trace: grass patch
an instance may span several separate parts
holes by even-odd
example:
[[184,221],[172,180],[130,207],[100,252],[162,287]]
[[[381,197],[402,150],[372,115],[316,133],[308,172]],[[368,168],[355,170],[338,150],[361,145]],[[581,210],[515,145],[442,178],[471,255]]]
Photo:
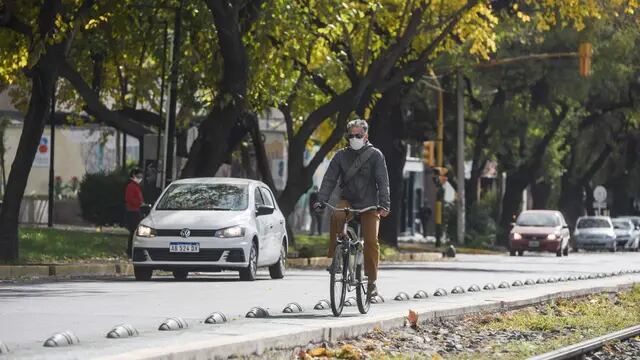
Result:
[[[595,295],[582,299],[558,299],[549,304],[543,305],[536,308],[530,308],[497,315],[489,315],[476,320],[476,331],[517,331],[523,333],[541,333],[546,335],[543,339],[531,341],[513,340],[506,343],[494,343],[490,344],[492,355],[486,353],[486,358],[493,358],[499,353],[501,359],[520,359],[547,352],[639,324],[640,320],[640,286],[635,285],[631,290],[611,295],[605,294]],[[485,358],[476,354],[472,357],[458,356],[454,358]]]
[[[295,237],[296,244],[289,250],[297,253],[299,257],[322,257],[326,256],[329,243],[329,235],[317,236],[313,236],[302,234],[297,234]],[[381,257],[383,260],[386,256],[390,256],[398,253],[398,250],[380,242],[380,251]]]
[[125,257],[127,244],[127,235],[106,233],[65,230],[42,228],[31,228],[27,227],[19,229],[20,245],[20,259],[18,263],[26,264],[41,263],[57,263],[82,262],[104,260],[113,260]]

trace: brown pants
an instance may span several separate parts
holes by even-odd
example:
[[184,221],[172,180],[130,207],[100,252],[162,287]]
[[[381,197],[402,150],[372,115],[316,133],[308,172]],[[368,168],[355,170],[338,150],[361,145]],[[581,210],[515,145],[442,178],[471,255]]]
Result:
[[[377,277],[379,258],[379,252],[378,233],[380,217],[376,210],[372,210],[360,215],[361,226],[364,239],[364,256],[365,274],[370,282],[376,281]],[[340,211],[334,211],[332,215],[330,226],[330,241],[327,257],[332,258],[334,254],[336,245],[336,238],[341,231],[346,219],[345,213]],[[339,208],[350,207],[349,202],[342,200],[335,206]]]

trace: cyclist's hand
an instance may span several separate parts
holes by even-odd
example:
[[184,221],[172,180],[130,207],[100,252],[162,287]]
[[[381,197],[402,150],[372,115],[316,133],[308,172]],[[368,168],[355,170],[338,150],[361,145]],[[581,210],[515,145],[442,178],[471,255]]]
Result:
[[383,218],[388,216],[390,212],[387,210],[383,208],[379,208],[378,210],[378,214],[382,217],[383,217]]
[[313,204],[313,209],[317,212],[322,212],[325,208],[326,206],[327,205],[322,202],[317,202]]

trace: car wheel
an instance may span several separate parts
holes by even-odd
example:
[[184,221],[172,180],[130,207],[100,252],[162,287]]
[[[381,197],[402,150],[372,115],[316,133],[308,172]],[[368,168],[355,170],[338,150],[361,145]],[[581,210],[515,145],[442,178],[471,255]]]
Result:
[[188,271],[184,270],[175,270],[172,272],[173,274],[174,279],[179,280],[186,280],[188,277]]
[[149,281],[152,277],[153,269],[148,267],[142,267],[134,266],[134,275],[136,280],[139,281]]
[[239,271],[240,279],[243,281],[255,281],[257,274],[257,259],[258,253],[257,249],[257,245],[254,241],[249,254],[249,263],[247,267]]
[[509,253],[510,256],[516,256],[516,252],[515,250],[511,250]]
[[568,245],[564,248],[563,253],[564,256],[569,256],[569,252],[570,250]]
[[284,278],[284,276],[286,269],[286,259],[287,255],[286,248],[286,242],[283,242],[281,246],[280,256],[277,262],[269,267],[269,272],[272,279],[280,279]]
[[523,256],[524,252],[524,250],[518,250],[517,252],[518,256]]

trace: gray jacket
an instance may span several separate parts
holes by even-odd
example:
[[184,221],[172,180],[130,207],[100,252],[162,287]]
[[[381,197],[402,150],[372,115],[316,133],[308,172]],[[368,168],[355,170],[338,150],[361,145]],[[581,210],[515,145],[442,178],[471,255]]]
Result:
[[[373,206],[381,207],[390,211],[390,199],[388,174],[384,156],[380,150],[374,148],[375,152],[367,160],[349,183],[343,184],[340,180],[341,192],[341,199],[347,200],[353,208],[358,209]],[[332,159],[323,179],[319,194],[318,200],[322,202],[327,202],[336,185],[339,184],[338,180],[345,175],[354,162],[357,156],[368,148],[373,147],[369,142],[363,148],[357,151],[349,147],[339,150]]]

